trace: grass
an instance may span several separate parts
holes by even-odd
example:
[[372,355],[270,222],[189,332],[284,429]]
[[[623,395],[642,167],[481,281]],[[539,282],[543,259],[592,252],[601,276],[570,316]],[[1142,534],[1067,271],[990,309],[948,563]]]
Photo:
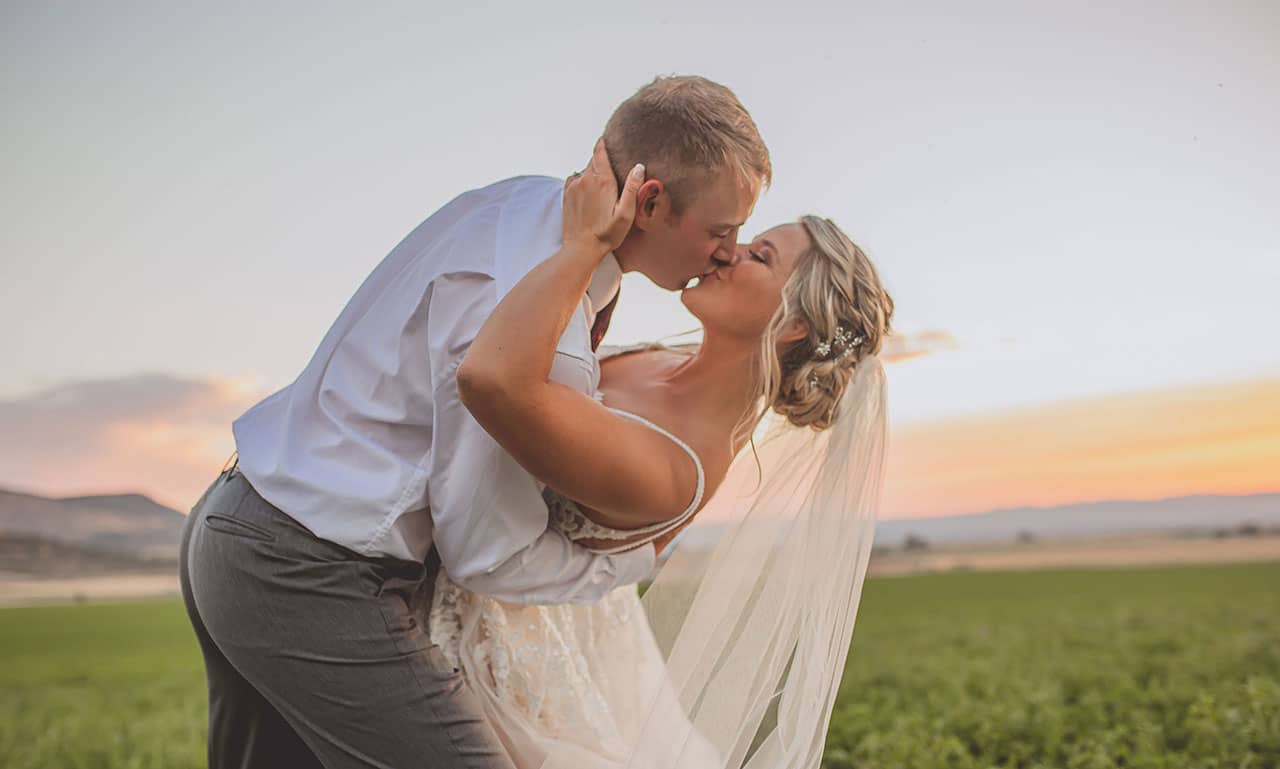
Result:
[[[850,659],[831,726],[825,763],[831,769],[1022,767],[1085,769],[1109,767],[1244,767],[1262,769],[1280,767],[1280,563],[1130,570],[955,574],[875,579],[867,583]],[[205,692],[199,654],[179,602],[165,601],[0,610],[0,766],[15,769],[38,767],[176,769],[204,766]]]
[[203,669],[197,645],[179,600],[158,601],[0,610],[0,765],[9,769],[150,769],[205,766],[206,707]]
[[1280,765],[1280,563],[1129,570],[962,574],[879,580],[868,584],[828,740],[827,767],[911,767],[915,768],[1040,767],[1059,769],[1101,769],[1105,767],[1272,767]]

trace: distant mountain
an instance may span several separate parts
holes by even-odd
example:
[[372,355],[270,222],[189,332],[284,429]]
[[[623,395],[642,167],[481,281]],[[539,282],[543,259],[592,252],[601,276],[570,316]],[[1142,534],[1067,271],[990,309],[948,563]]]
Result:
[[136,494],[73,497],[58,499],[10,491],[0,490],[0,534],[10,538],[30,537],[52,542],[85,547],[98,551],[132,558],[170,560],[176,557],[185,516],[142,495]]
[[[1113,500],[1058,506],[1005,509],[973,514],[920,518],[893,518],[879,520],[876,529],[876,545],[880,547],[899,547],[910,534],[932,544],[1010,542],[1025,534],[1041,540],[1080,538],[1127,534],[1168,533],[1187,531],[1211,532],[1253,524],[1266,528],[1280,527],[1280,493],[1243,496],[1200,495],[1148,501]],[[705,524],[692,526],[683,536],[682,541],[696,547],[707,547],[718,539],[724,527]]]
[[1132,500],[1113,500],[1059,506],[1003,509],[977,514],[938,517],[882,520],[877,524],[877,545],[898,546],[910,534],[938,544],[973,542],[1011,541],[1024,532],[1038,539],[1074,538],[1133,533],[1166,533],[1183,530],[1210,531],[1235,528],[1250,523],[1269,528],[1280,526],[1280,493],[1241,496],[1200,495],[1146,501]]
[[[1148,501],[1114,500],[1060,506],[1005,509],[976,514],[939,517],[883,520],[877,524],[877,546],[900,546],[909,534],[933,544],[1012,541],[1025,533],[1042,540],[1134,533],[1166,533],[1183,530],[1215,531],[1253,524],[1267,528],[1280,527],[1280,493],[1243,496],[1200,495]],[[185,515],[138,494],[87,496],[58,499],[0,490],[0,536],[20,540],[25,537],[82,547],[100,553],[135,559],[175,560]],[[719,527],[702,525],[688,531],[684,540],[693,546],[716,540]]]
[[65,543],[33,535],[0,533],[0,575],[20,575],[24,577],[49,578],[80,577],[119,574],[175,574],[177,567],[176,561],[170,559],[140,558],[108,550],[99,550],[89,546]]

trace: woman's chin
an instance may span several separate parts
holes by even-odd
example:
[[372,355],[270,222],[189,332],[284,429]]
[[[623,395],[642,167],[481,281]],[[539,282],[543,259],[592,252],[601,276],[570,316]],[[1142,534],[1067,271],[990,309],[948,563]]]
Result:
[[698,284],[683,289],[680,293],[680,300],[687,310],[696,317],[698,316],[699,295],[700,293]]
[[680,296],[681,302],[688,311],[699,321],[700,325],[706,326],[707,317],[716,315],[712,309],[715,302],[714,296],[707,293],[709,287],[703,286],[693,286],[682,291]]

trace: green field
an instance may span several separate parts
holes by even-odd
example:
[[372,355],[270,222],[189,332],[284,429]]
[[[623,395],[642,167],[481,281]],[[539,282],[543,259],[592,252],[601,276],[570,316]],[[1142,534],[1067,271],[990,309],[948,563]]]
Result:
[[[1258,769],[1280,767],[1280,563],[1132,570],[952,574],[870,580],[867,584],[850,660],[829,736],[827,767],[905,768],[1038,767],[1061,769],[1104,767],[1244,767]],[[172,601],[0,610],[0,767],[178,768],[203,766],[205,705],[202,668],[179,602]]]

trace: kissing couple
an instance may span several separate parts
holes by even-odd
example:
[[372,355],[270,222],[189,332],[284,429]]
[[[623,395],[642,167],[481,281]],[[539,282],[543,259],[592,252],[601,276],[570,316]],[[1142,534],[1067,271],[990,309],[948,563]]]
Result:
[[[886,445],[884,372],[876,355],[891,328],[893,303],[867,256],[832,221],[808,215],[739,243],[738,233],[772,174],[770,156],[750,115],[728,88],[700,77],[661,77],[640,89],[613,112],[585,170],[566,179],[526,175],[464,193],[427,218],[384,258],[354,294],[297,380],[244,413],[233,425],[237,454],[191,511],[184,533],[180,567],[184,601],[204,656],[209,692],[210,767],[468,767],[472,769],[817,768],[847,652],[873,537]],[[699,345],[600,346],[628,270],[674,292],[703,326]],[[695,520],[705,535],[671,544]]]

